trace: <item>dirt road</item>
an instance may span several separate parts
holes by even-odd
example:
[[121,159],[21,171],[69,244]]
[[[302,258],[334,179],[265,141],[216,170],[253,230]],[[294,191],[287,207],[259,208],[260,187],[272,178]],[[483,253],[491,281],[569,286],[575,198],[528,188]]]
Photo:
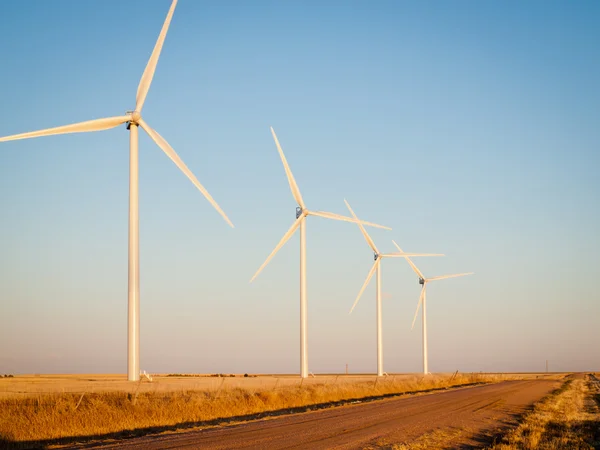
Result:
[[557,381],[545,380],[529,380],[525,381],[507,381],[496,384],[460,389],[428,395],[394,398],[367,403],[351,405],[235,425],[160,436],[148,436],[100,446],[100,448],[139,449],[165,448],[242,449],[328,449],[380,448],[391,444],[418,442],[430,448],[440,444],[454,448],[464,448],[481,446],[535,402],[561,384]]

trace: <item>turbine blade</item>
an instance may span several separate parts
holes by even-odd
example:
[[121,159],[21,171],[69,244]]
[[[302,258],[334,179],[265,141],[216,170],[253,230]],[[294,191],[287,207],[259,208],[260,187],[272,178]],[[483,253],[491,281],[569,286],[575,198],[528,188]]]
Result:
[[114,117],[97,119],[53,128],[19,134],[9,136],[0,138],[0,142],[32,138],[54,135],[87,132],[101,131],[114,128],[130,120],[130,116],[118,116]]
[[250,283],[255,279],[266,266],[275,255],[291,237],[301,223],[302,220],[305,220],[305,216],[301,214],[301,216],[297,218],[290,228],[284,235],[271,253],[257,271],[251,279]]
[[[363,235],[366,241],[373,251],[377,254],[379,254],[379,252],[375,244],[371,238],[366,231],[363,225],[359,222],[357,222],[361,232]],[[344,201],[348,209],[355,220],[358,221],[358,219],[356,215],[350,206],[346,199],[344,199]]]
[[368,274],[366,279],[357,296],[355,301],[350,310],[349,314],[351,314],[358,302],[361,297],[362,294],[366,288],[370,281],[375,271],[379,265],[381,260],[377,259],[374,263],[371,269]]
[[335,213],[320,211],[307,211],[307,214],[316,216],[326,218],[354,223],[360,223],[364,225],[370,226],[387,230],[391,230],[391,228],[373,223],[365,221],[359,220],[358,221],[350,217],[340,215]]
[[145,100],[151,84],[164,42],[177,2],[177,0],[173,0],[172,4],[170,8],[152,53],[139,83],[136,98],[136,111],[141,113]]
[[139,124],[149,135],[152,139],[175,164],[190,180],[200,191],[211,204],[221,215],[229,225],[233,228],[234,226],[228,217],[208,192],[200,183],[194,175],[164,138],[159,133],[154,130],[142,119],[140,119]]
[[426,287],[424,284],[420,295],[420,296],[416,311],[414,316],[413,321],[411,327],[411,331],[414,327],[415,321],[416,321],[421,304],[422,304],[425,293]]
[[451,278],[459,277],[464,276],[471,275],[474,273],[472,272],[468,273],[466,273],[447,275],[434,277],[428,278],[427,277],[427,281],[433,281]]
[[[409,258],[405,258],[414,271],[419,277],[423,279],[425,278],[418,268],[416,266]],[[403,252],[403,251],[399,246],[393,239],[392,241],[393,243],[399,251],[399,252]]]
[[298,204],[303,210],[306,209],[304,202],[296,182],[289,166],[273,128],[271,126],[271,132],[274,139],[286,173],[288,180],[290,188],[292,192],[294,198]]

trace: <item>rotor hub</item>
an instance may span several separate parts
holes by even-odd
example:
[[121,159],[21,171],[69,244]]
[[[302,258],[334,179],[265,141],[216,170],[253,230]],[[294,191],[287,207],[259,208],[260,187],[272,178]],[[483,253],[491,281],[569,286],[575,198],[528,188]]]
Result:
[[296,207],[296,219],[298,219],[303,213],[303,209],[300,207]]
[[378,261],[377,260],[379,257],[380,256],[376,253],[374,253],[374,261]]
[[136,124],[141,120],[141,114],[137,111],[133,111],[130,113],[131,121],[132,122]]
[[423,285],[425,284],[425,280],[423,278],[419,278],[419,284]]

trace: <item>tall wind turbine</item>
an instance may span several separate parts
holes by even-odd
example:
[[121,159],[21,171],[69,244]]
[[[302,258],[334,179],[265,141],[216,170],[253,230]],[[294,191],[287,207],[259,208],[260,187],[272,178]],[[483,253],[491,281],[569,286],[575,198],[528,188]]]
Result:
[[[271,132],[280,155],[292,194],[298,205],[296,209],[296,219],[290,228],[284,235],[271,253],[253,276],[250,281],[251,282],[257,277],[275,255],[291,237],[298,228],[300,228],[300,374],[302,378],[308,377],[307,319],[306,278],[306,218],[309,216],[316,216],[336,220],[357,223],[355,219],[330,212],[316,211],[308,210],[305,204],[277,137],[271,126]],[[368,222],[363,222],[359,221],[358,223],[385,229],[391,230],[391,228]]]
[[98,119],[0,138],[0,142],[54,135],[108,130],[126,123],[130,134],[130,165],[129,208],[128,305],[128,363],[127,372],[128,380],[133,381],[139,380],[140,373],[139,362],[139,304],[140,300],[139,273],[139,219],[138,186],[138,126],[145,130],[151,138],[191,181],[221,215],[229,225],[234,227],[230,220],[211,196],[164,138],[144,121],[141,115],[142,109],[153,78],[156,67],[169,26],[178,0],[173,0],[160,34],[142,76],[137,90],[135,111],[127,111],[125,115]]
[[[421,304],[423,305],[422,320],[423,352],[423,373],[428,375],[428,358],[427,335],[426,308],[426,288],[428,282],[439,280],[464,276],[473,274],[473,272],[468,273],[454,274],[434,277],[426,278],[422,273],[410,259],[405,258],[419,278],[419,282],[422,286],[420,297],[412,324],[411,329],[413,329]],[[401,252],[402,250],[396,242],[392,241],[398,250]]]
[[374,273],[377,272],[376,281],[376,300],[377,344],[377,376],[383,376],[383,354],[382,331],[382,316],[381,293],[381,277],[380,264],[382,259],[387,258],[405,257],[412,256],[445,256],[441,254],[425,254],[405,253],[401,251],[398,253],[390,253],[384,254],[380,253],[375,244],[364,228],[347,201],[344,200],[347,207],[352,215],[357,221],[359,227],[367,243],[374,252],[374,263],[363,285],[360,290],[352,307],[350,313],[354,310],[363,292],[369,283]]

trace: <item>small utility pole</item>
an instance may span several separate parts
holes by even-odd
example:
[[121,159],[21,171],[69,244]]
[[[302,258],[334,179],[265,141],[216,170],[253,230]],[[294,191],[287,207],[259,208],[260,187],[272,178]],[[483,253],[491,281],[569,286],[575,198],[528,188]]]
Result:
[[348,363],[346,363],[346,365],[345,372],[347,376],[348,373]]
[[548,373],[548,360],[546,360],[546,373]]

